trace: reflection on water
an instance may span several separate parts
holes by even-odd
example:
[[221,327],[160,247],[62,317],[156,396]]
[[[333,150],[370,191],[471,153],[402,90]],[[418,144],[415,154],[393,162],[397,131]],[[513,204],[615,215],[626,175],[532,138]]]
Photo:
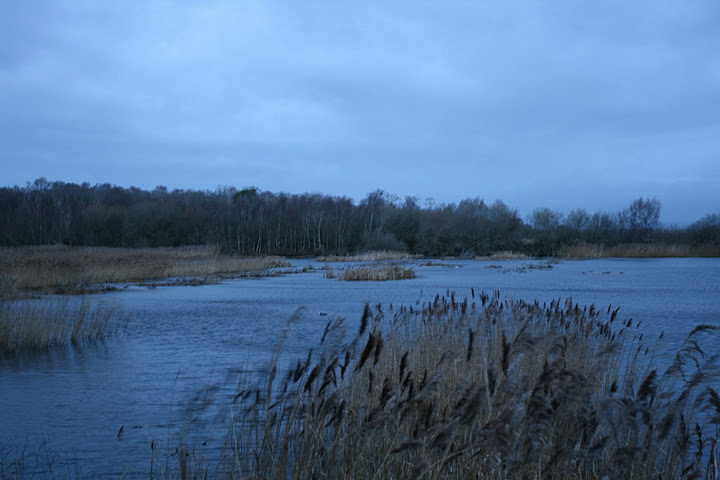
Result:
[[[643,321],[639,330],[653,338],[665,331],[657,361],[664,362],[696,323],[720,324],[720,259],[570,260],[546,269],[527,269],[532,262],[516,261],[492,262],[446,261],[447,266],[416,266],[417,279],[391,282],[345,282],[324,278],[321,270],[279,277],[229,281],[210,286],[134,289],[103,295],[119,303],[132,315],[132,323],[124,336],[80,351],[56,351],[30,359],[0,360],[0,448],[24,448],[31,468],[53,466],[47,475],[60,476],[135,473],[147,476],[155,442],[155,464],[174,464],[179,435],[197,452],[211,458],[220,453],[229,422],[231,400],[239,385],[267,362],[289,318],[300,307],[305,307],[303,320],[293,325],[284,348],[286,360],[302,356],[318,341],[329,318],[347,317],[348,327],[354,329],[366,302],[409,306],[453,290],[460,299],[474,291],[498,289],[503,297],[542,301],[571,297],[577,302],[598,307],[621,306],[620,317]],[[293,261],[296,269],[310,261]],[[37,459],[34,451],[46,456]]]

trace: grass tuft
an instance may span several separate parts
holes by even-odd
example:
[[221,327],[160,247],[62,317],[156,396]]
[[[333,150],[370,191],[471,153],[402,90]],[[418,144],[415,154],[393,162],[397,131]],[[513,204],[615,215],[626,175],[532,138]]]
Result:
[[13,356],[18,354],[43,352],[56,347],[79,346],[104,340],[108,336],[114,333],[127,322],[127,318],[115,307],[104,303],[92,304],[87,300],[59,299],[44,299],[7,302],[0,302],[0,355]]

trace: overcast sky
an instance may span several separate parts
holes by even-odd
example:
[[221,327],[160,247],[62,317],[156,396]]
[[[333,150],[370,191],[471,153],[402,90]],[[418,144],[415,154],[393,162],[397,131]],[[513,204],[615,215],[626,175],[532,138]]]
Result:
[[0,185],[22,185],[37,178],[152,188],[215,189],[219,186],[256,186],[263,190],[348,195],[357,200],[377,189],[443,203],[470,197],[502,200],[525,216],[537,207],[618,211],[640,196],[659,198],[664,222],[682,224],[720,210],[720,4],[717,0],[555,1],[340,2],[336,1],[64,1],[7,1],[0,3]]

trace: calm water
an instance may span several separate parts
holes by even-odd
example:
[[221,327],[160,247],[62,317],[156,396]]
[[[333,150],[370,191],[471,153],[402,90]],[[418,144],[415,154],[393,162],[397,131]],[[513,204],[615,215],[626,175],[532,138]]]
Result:
[[[117,475],[125,472],[148,476],[152,441],[157,444],[155,463],[175,463],[173,449],[181,435],[199,453],[212,457],[218,454],[229,423],[230,400],[240,382],[266,363],[291,315],[301,306],[304,320],[294,325],[284,350],[289,358],[303,356],[319,339],[329,318],[347,317],[349,328],[355,328],[366,302],[399,305],[431,300],[436,294],[454,290],[459,298],[470,295],[471,286],[477,291],[499,289],[502,297],[544,301],[570,297],[582,304],[621,306],[620,317],[642,320],[641,330],[655,337],[663,330],[665,334],[658,360],[663,361],[697,323],[720,325],[720,259],[689,259],[601,260],[561,262],[548,271],[523,268],[534,262],[518,261],[493,262],[503,268],[488,268],[489,262],[446,261],[447,267],[417,266],[418,279],[392,282],[345,282],[323,278],[321,271],[250,280],[235,280],[205,287],[132,288],[102,296],[102,301],[119,303],[133,318],[127,332],[101,345],[80,351],[60,351],[30,359],[0,360],[0,469],[3,452],[25,452],[27,473],[39,466],[40,476]],[[293,261],[295,268],[307,265],[310,261]],[[41,469],[52,464],[53,471]]]

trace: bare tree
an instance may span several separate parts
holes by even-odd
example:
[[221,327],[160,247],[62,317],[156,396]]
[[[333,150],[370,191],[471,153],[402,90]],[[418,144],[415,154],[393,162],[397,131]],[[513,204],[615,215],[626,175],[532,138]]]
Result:
[[640,197],[632,202],[627,209],[623,212],[626,217],[629,226],[633,233],[636,240],[645,240],[650,233],[659,227],[659,221],[661,205],[657,198],[647,199]]
[[529,218],[529,222],[534,229],[541,231],[550,231],[555,230],[559,226],[563,216],[561,212],[554,211],[548,208],[538,208],[533,211]]

